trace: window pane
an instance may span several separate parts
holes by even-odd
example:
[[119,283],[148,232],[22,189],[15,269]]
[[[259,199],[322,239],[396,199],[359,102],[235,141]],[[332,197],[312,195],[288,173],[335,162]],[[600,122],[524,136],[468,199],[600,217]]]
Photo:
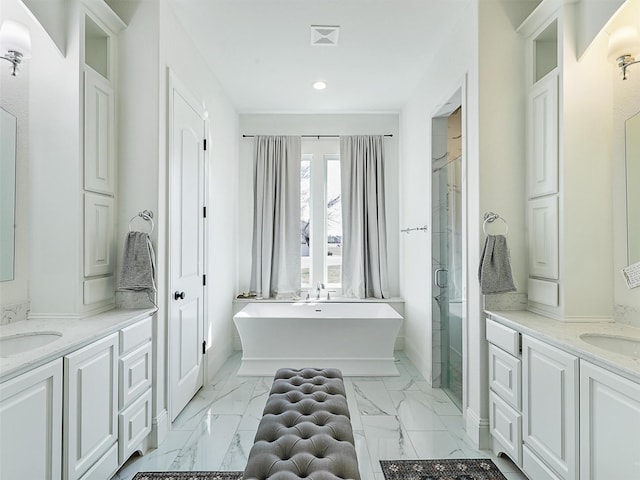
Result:
[[310,173],[311,164],[310,160],[301,160],[301,175],[301,219],[300,223],[301,227],[301,239],[300,243],[301,265],[301,286],[305,287],[310,285],[311,264],[310,245],[310,236],[311,232],[310,227],[310,193],[310,182],[311,178]]
[[330,285],[338,287],[341,283],[342,251],[342,222],[341,199],[340,170],[340,161],[336,158],[327,159],[326,173],[327,171],[326,186],[327,203],[326,220],[327,244],[326,271],[325,282]]

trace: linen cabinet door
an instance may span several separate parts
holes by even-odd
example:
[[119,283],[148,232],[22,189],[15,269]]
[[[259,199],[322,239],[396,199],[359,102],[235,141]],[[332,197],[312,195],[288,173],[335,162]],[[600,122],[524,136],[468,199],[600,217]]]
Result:
[[558,193],[558,76],[554,74],[540,80],[533,86],[529,95],[528,106],[528,137],[529,141],[528,182],[528,188],[529,198]]
[[117,452],[118,430],[117,418],[118,392],[117,360],[118,354],[118,333],[114,333],[64,357],[65,390],[64,397],[63,470],[65,480],[77,480],[97,464],[102,472],[109,471],[113,474],[118,466]]
[[558,196],[551,196],[534,199],[528,202],[529,244],[529,272],[531,276],[553,279],[558,279],[559,273],[559,241],[558,208]]
[[2,383],[0,389],[0,479],[27,479],[60,480],[62,451],[60,441],[62,434],[62,360],[58,359],[49,363]]
[[580,364],[580,458],[581,478],[585,480],[600,480],[640,478],[640,444],[637,439],[640,429],[640,385],[581,359]]
[[523,355],[523,441],[532,451],[560,477],[566,480],[577,480],[578,473],[578,358],[536,339],[522,335]]
[[84,236],[84,277],[112,274],[115,269],[115,237],[114,230],[115,206],[113,197],[90,193],[85,193],[84,218],[85,231]]
[[84,189],[105,194],[113,195],[115,191],[115,98],[111,82],[89,67],[85,67],[84,100],[84,168],[85,172]]

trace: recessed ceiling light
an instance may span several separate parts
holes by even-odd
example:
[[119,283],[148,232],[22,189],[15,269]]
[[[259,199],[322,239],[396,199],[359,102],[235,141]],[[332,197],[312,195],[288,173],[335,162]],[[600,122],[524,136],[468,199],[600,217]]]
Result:
[[313,88],[317,90],[324,90],[327,86],[326,82],[322,81],[317,81],[313,83]]

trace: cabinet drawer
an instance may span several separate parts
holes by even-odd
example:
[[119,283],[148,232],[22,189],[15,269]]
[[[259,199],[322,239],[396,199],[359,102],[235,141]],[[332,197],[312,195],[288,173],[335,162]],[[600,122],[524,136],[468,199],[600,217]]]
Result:
[[486,325],[486,337],[488,341],[514,356],[518,356],[520,351],[520,340],[518,332],[497,322],[487,318]]
[[119,466],[118,461],[118,451],[117,444],[114,444],[92,467],[80,480],[103,480],[112,476],[117,471]]
[[121,464],[136,450],[138,446],[151,431],[151,410],[152,394],[150,389],[129,407],[122,412],[119,416],[119,460]]
[[541,480],[563,480],[557,476],[525,445],[522,448],[522,468],[524,472],[530,479]]
[[521,360],[510,355],[493,345],[489,345],[489,387],[511,406],[517,410],[521,410]]
[[120,332],[120,348],[121,346],[120,354],[124,355],[135,347],[152,339],[152,316],[124,328]]
[[136,398],[151,386],[151,370],[152,346],[151,342],[147,342],[129,354],[119,359],[119,377],[120,381],[119,390],[119,404],[120,408],[125,408]]
[[522,460],[522,416],[497,395],[493,392],[490,392],[490,431],[492,436],[501,444],[505,451],[512,459],[516,464],[520,465]]

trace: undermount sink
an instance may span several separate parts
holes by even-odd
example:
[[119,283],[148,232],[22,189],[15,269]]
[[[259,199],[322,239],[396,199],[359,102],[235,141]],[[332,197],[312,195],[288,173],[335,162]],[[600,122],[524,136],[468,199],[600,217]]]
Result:
[[603,334],[594,334],[586,333],[579,336],[582,340],[594,346],[616,353],[632,357],[640,357],[640,339],[628,337]]
[[31,332],[27,333],[17,334],[4,337],[0,337],[0,357],[9,357],[43,346],[60,338],[62,334],[58,332]]

